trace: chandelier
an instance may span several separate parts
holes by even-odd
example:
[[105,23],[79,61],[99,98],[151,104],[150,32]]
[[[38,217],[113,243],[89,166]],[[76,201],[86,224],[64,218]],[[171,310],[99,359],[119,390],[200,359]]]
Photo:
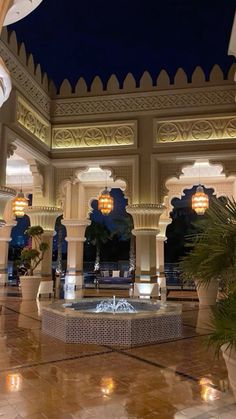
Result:
[[107,187],[105,187],[105,188],[100,195],[98,199],[98,210],[100,210],[103,215],[109,215],[112,210],[113,210],[114,206],[114,200],[111,196],[109,192]]
[[204,191],[203,187],[199,184],[194,195],[192,197],[192,209],[199,215],[204,215],[205,211],[209,208],[209,200],[208,195],[204,193]]
[[14,213],[16,217],[21,218],[25,215],[25,209],[28,205],[28,200],[29,199],[25,198],[24,194],[21,189],[20,193],[19,191],[13,201],[13,213]]

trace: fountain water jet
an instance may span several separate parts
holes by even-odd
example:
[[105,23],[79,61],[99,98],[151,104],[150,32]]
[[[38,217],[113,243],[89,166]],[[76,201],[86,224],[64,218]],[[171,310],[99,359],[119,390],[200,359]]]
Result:
[[114,313],[112,314],[121,313],[137,313],[137,311],[127,300],[123,299],[116,300],[115,294],[112,299],[107,300],[103,300],[96,306],[95,313]]

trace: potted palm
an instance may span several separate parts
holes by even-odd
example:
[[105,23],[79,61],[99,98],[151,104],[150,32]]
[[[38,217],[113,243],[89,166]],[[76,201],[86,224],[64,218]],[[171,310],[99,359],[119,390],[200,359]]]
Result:
[[199,229],[197,234],[188,238],[187,248],[191,251],[184,257],[180,263],[180,268],[183,280],[194,280],[196,284],[199,298],[200,305],[215,305],[219,284],[219,280],[223,289],[227,290],[235,280],[236,276],[236,205],[235,201],[228,198],[222,201],[213,198],[210,209],[206,213],[204,220],[198,225]]
[[221,351],[225,361],[228,372],[229,381],[234,394],[236,400],[236,292],[235,290],[230,293],[216,305],[213,309],[213,313],[211,321],[213,330],[209,338],[209,344],[213,344],[215,347],[217,356]]
[[26,229],[25,233],[31,240],[31,246],[26,247],[22,250],[20,260],[24,267],[25,272],[24,275],[20,276],[20,281],[23,299],[36,299],[41,279],[41,277],[33,274],[35,270],[43,259],[46,251],[48,250],[48,244],[42,241],[42,234],[45,232],[41,226],[33,226]]
[[181,261],[181,268],[187,278],[191,276],[198,279],[199,283],[207,289],[212,281],[221,280],[222,287],[225,294],[223,298],[212,309],[212,332],[209,338],[209,344],[215,346],[217,355],[221,350],[225,360],[228,371],[229,380],[236,399],[236,203],[234,199],[227,198],[223,201],[215,200],[212,203],[211,208],[207,211],[207,215],[200,232],[190,245],[192,251]]

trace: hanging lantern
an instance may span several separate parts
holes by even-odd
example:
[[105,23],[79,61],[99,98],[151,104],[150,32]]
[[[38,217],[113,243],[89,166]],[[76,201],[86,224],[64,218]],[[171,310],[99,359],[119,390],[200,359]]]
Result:
[[208,195],[204,193],[204,190],[202,186],[200,185],[199,185],[196,190],[196,192],[192,197],[192,209],[199,215],[203,215],[205,212],[209,207],[209,200]]
[[106,186],[104,190],[101,194],[98,199],[98,208],[102,213],[104,215],[109,215],[112,210],[113,210],[114,206],[114,201],[109,192]]
[[24,194],[21,189],[20,193],[19,191],[18,193],[13,201],[13,213],[14,213],[16,217],[21,218],[25,215],[25,209],[28,205],[28,200],[29,199],[25,198]]

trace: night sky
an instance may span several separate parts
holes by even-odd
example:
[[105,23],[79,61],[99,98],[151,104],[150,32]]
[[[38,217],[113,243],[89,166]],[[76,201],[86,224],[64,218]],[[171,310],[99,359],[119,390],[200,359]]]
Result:
[[148,70],[155,80],[160,70],[164,67],[172,77],[178,67],[183,67],[189,75],[197,65],[201,65],[208,74],[214,63],[220,64],[225,72],[234,61],[233,57],[227,56],[228,47],[236,2],[234,0],[148,0],[141,2],[130,0],[109,1],[105,0],[91,0],[86,2],[75,0],[44,0],[40,6],[31,14],[21,21],[7,28],[16,30],[19,41],[25,41],[27,51],[33,53],[36,62],[40,62],[43,69],[59,85],[64,78],[68,78],[74,86],[81,75],[89,83],[98,73],[105,83],[111,74],[115,73],[121,83],[128,72],[132,72],[138,80],[144,70]]

